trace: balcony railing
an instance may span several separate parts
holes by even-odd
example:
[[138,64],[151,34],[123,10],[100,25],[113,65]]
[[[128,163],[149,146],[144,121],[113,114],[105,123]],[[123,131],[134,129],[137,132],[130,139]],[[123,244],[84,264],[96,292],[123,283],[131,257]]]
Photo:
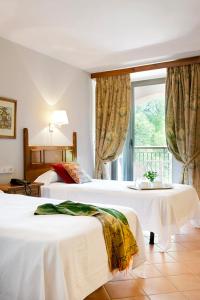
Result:
[[157,172],[158,173],[158,177],[163,181],[167,182],[171,182],[172,178],[172,157],[170,153],[166,147],[152,146],[148,147],[142,146],[135,146],[134,149],[134,178],[138,178],[142,177],[144,173],[148,170],[152,170]]

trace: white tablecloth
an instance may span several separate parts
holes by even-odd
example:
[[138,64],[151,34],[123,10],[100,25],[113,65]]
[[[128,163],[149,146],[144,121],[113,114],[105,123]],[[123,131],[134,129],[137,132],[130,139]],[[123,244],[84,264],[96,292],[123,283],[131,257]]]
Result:
[[[101,224],[95,217],[76,217],[63,215],[39,216],[34,216],[33,213],[38,205],[49,202],[57,203],[61,201],[17,195],[1,194],[0,195],[0,300],[81,300],[89,294],[112,278],[112,274],[109,272],[107,254]],[[116,207],[126,215],[130,226],[135,236],[139,246],[140,253],[134,257],[134,267],[141,264],[145,260],[143,236],[137,216],[132,210],[120,207]]]

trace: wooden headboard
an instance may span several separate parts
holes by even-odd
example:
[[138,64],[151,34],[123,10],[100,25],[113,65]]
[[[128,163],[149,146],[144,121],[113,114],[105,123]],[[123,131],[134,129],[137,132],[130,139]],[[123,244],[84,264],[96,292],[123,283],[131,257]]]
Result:
[[28,129],[24,127],[23,132],[23,140],[24,162],[24,178],[29,181],[33,182],[38,176],[47,171],[51,169],[51,164],[61,162],[73,161],[77,159],[77,136],[76,132],[73,132],[73,145],[67,146],[33,146],[29,145]]

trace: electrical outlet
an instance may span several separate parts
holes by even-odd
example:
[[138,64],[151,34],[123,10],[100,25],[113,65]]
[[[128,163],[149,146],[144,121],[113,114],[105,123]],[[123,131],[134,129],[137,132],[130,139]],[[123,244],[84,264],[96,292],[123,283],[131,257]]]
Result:
[[4,167],[0,167],[0,174],[9,174],[14,173],[15,169],[14,171],[14,167],[10,166],[6,166]]

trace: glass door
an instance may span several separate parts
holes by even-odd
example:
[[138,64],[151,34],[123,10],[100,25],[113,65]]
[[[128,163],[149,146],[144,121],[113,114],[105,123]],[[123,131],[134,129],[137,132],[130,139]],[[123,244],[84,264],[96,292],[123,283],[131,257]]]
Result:
[[172,158],[166,146],[165,129],[165,78],[158,78],[149,80],[137,81],[132,84],[132,108],[128,133],[123,152],[119,159],[112,164],[112,179],[125,180],[133,180],[142,177],[147,170],[153,170],[157,172],[160,179],[165,182],[171,182],[172,178]]
[[164,77],[159,79],[156,79],[140,81],[134,83],[133,86],[134,112],[134,116],[132,120],[134,129],[132,136],[134,140],[133,155],[133,179],[141,178],[145,172],[149,170],[156,171],[160,180],[166,182],[171,182],[172,166],[172,159],[166,145],[165,126],[165,81]]

